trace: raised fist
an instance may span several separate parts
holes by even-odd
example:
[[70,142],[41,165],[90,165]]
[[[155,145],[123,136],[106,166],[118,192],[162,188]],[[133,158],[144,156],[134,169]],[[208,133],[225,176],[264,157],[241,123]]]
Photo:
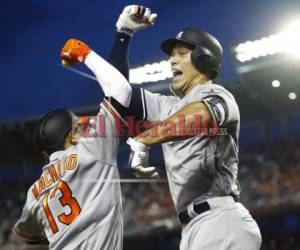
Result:
[[157,13],[151,13],[151,12],[150,8],[147,8],[143,6],[137,5],[131,5],[125,7],[120,15],[118,20],[116,24],[117,30],[118,32],[122,32],[131,35],[135,32],[146,28],[154,24],[155,21],[157,17]]

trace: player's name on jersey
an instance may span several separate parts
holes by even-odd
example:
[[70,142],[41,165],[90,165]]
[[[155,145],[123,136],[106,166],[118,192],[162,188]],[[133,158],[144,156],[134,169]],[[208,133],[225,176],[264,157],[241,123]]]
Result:
[[65,157],[63,161],[59,160],[52,162],[47,166],[45,167],[43,172],[39,179],[34,183],[31,190],[35,198],[38,200],[41,193],[46,189],[57,182],[63,176],[69,171],[73,171],[76,170],[77,166],[77,154],[72,154],[70,155]]

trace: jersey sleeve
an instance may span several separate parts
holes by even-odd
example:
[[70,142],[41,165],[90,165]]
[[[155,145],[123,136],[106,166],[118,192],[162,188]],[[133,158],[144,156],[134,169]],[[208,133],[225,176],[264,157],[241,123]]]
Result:
[[46,237],[42,224],[38,221],[36,214],[34,214],[35,199],[33,196],[30,188],[27,194],[27,197],[26,202],[23,208],[22,215],[14,226],[12,230],[13,234],[18,237],[24,240],[25,241],[35,243],[33,242],[38,242],[42,241],[47,238]]
[[94,120],[93,122],[94,126],[90,129],[95,131],[91,133],[85,133],[80,140],[79,144],[84,147],[86,151],[91,154],[96,158],[100,160],[105,161],[114,165],[118,164],[117,163],[117,155],[119,144],[120,139],[122,135],[124,129],[128,125],[124,118],[124,115],[127,109],[124,107],[115,100],[111,98],[106,97],[101,104],[101,108],[97,116],[93,118]]
[[234,98],[230,92],[221,87],[217,89],[212,89],[212,91],[206,93],[202,100],[205,103],[209,110],[214,121],[220,126],[226,126],[232,123],[238,122],[240,119],[239,109],[237,104]]
[[166,96],[159,94],[150,92],[141,88],[133,88],[131,101],[130,105],[128,109],[128,114],[132,115],[139,120],[157,121],[161,121],[171,108],[172,104],[178,101],[176,97],[170,96]]

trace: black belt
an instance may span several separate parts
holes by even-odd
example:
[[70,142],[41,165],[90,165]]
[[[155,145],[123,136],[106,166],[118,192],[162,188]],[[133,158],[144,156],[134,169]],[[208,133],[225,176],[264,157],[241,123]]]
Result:
[[[194,203],[193,205],[193,209],[195,213],[199,215],[209,210],[210,210],[209,202],[205,201],[197,204]],[[186,209],[178,214],[178,218],[179,222],[183,225],[188,224],[192,219],[192,217],[188,214],[188,210]],[[235,197],[233,197],[233,198],[235,202],[239,202],[239,198]]]
[[[209,210],[210,210],[210,207],[207,201],[197,204],[193,204],[194,208],[193,210],[199,215],[200,214]],[[188,210],[186,209],[178,214],[178,218],[179,222],[183,225],[188,224],[192,219],[188,213]]]

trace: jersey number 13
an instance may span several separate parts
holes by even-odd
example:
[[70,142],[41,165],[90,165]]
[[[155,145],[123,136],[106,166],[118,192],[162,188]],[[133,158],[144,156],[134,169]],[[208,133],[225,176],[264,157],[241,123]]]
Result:
[[57,216],[58,220],[62,223],[66,225],[68,225],[72,223],[76,217],[80,214],[81,210],[81,209],[75,197],[72,196],[72,192],[69,187],[67,183],[61,180],[60,180],[57,185],[50,193],[46,193],[42,200],[42,206],[49,222],[49,224],[53,233],[55,233],[59,231],[59,230],[52,213],[48,205],[48,200],[50,196],[50,199],[54,197],[58,189],[62,194],[62,195],[59,199],[60,202],[62,206],[64,206],[68,205],[70,209],[71,212],[68,214],[63,213]]

